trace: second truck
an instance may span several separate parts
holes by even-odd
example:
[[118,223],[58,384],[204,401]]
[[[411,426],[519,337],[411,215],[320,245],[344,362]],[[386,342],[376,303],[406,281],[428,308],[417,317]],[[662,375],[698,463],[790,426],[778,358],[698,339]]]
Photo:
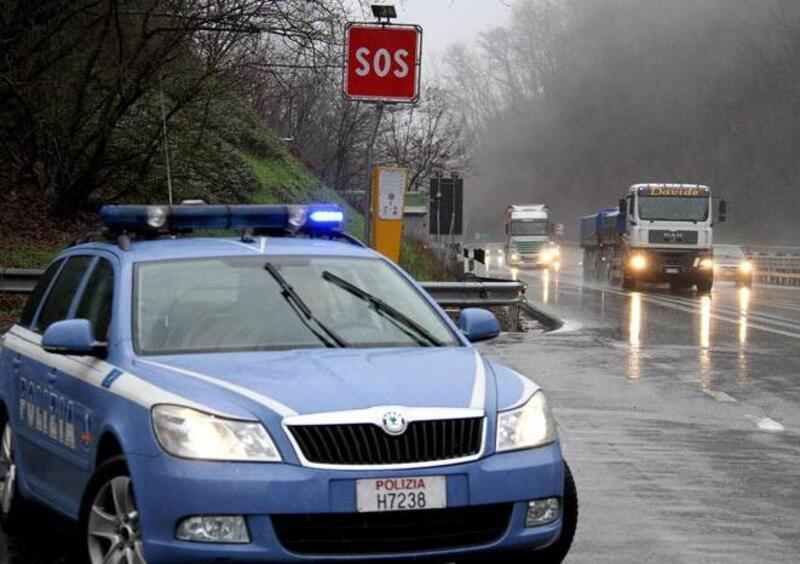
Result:
[[[691,184],[668,184],[646,183],[631,186],[626,197],[619,201],[618,207],[605,209],[581,219],[581,246],[583,250],[584,277],[591,279],[620,282],[625,289],[637,289],[641,282],[669,283],[674,290],[686,290],[695,285],[700,292],[709,292],[713,287],[714,267],[712,252],[713,212],[711,189],[707,186]],[[725,221],[726,202],[719,201],[719,222]]]
[[542,268],[554,267],[559,264],[560,251],[557,245],[552,241],[551,236],[554,230],[549,217],[549,211],[547,205],[541,204],[530,204],[526,205],[508,205],[505,214],[505,231],[506,235],[505,252],[509,266],[528,266]]

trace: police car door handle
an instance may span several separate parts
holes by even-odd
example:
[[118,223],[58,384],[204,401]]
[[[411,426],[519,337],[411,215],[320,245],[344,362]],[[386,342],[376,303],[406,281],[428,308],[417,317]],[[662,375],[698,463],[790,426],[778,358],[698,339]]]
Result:
[[58,374],[56,370],[52,369],[47,375],[46,380],[49,385],[55,384],[58,378]]

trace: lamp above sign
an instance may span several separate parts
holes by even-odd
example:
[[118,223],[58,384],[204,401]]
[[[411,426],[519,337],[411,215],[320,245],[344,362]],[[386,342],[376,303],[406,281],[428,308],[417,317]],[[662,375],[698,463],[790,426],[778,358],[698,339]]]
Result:
[[420,71],[422,30],[419,26],[360,23],[349,23],[346,28],[346,61],[344,81],[344,92],[348,98],[367,101],[397,103],[413,103],[418,100]]

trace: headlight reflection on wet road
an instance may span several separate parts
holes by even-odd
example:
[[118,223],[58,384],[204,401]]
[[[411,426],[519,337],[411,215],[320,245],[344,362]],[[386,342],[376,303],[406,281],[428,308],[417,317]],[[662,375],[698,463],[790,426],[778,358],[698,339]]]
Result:
[[542,300],[545,305],[549,302],[550,284],[550,272],[547,268],[542,271]]
[[629,346],[630,344],[628,373],[629,379],[639,379],[641,375],[641,360],[640,356],[642,311],[642,306],[641,293],[637,292],[630,293],[629,328]]
[[750,288],[743,287],[738,290],[739,304],[739,310],[740,314],[739,319],[739,341],[740,345],[745,345],[747,341],[748,323],[748,315],[751,291]]
[[701,311],[700,322],[700,349],[699,354],[700,376],[700,385],[701,389],[706,390],[710,389],[711,383],[711,360],[709,351],[711,339],[711,296],[705,295],[700,298],[700,307]]

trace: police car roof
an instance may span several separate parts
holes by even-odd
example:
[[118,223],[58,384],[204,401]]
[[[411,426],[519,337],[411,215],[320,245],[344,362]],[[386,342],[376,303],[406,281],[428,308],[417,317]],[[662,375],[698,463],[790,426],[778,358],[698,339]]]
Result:
[[342,241],[304,237],[257,236],[250,242],[245,242],[238,238],[189,237],[169,239],[133,240],[129,250],[122,250],[116,243],[106,242],[94,242],[77,245],[69,249],[70,252],[92,249],[100,249],[114,253],[126,262],[139,262],[160,260],[228,256],[256,256],[326,255],[348,257],[378,257],[377,253],[370,249]]

